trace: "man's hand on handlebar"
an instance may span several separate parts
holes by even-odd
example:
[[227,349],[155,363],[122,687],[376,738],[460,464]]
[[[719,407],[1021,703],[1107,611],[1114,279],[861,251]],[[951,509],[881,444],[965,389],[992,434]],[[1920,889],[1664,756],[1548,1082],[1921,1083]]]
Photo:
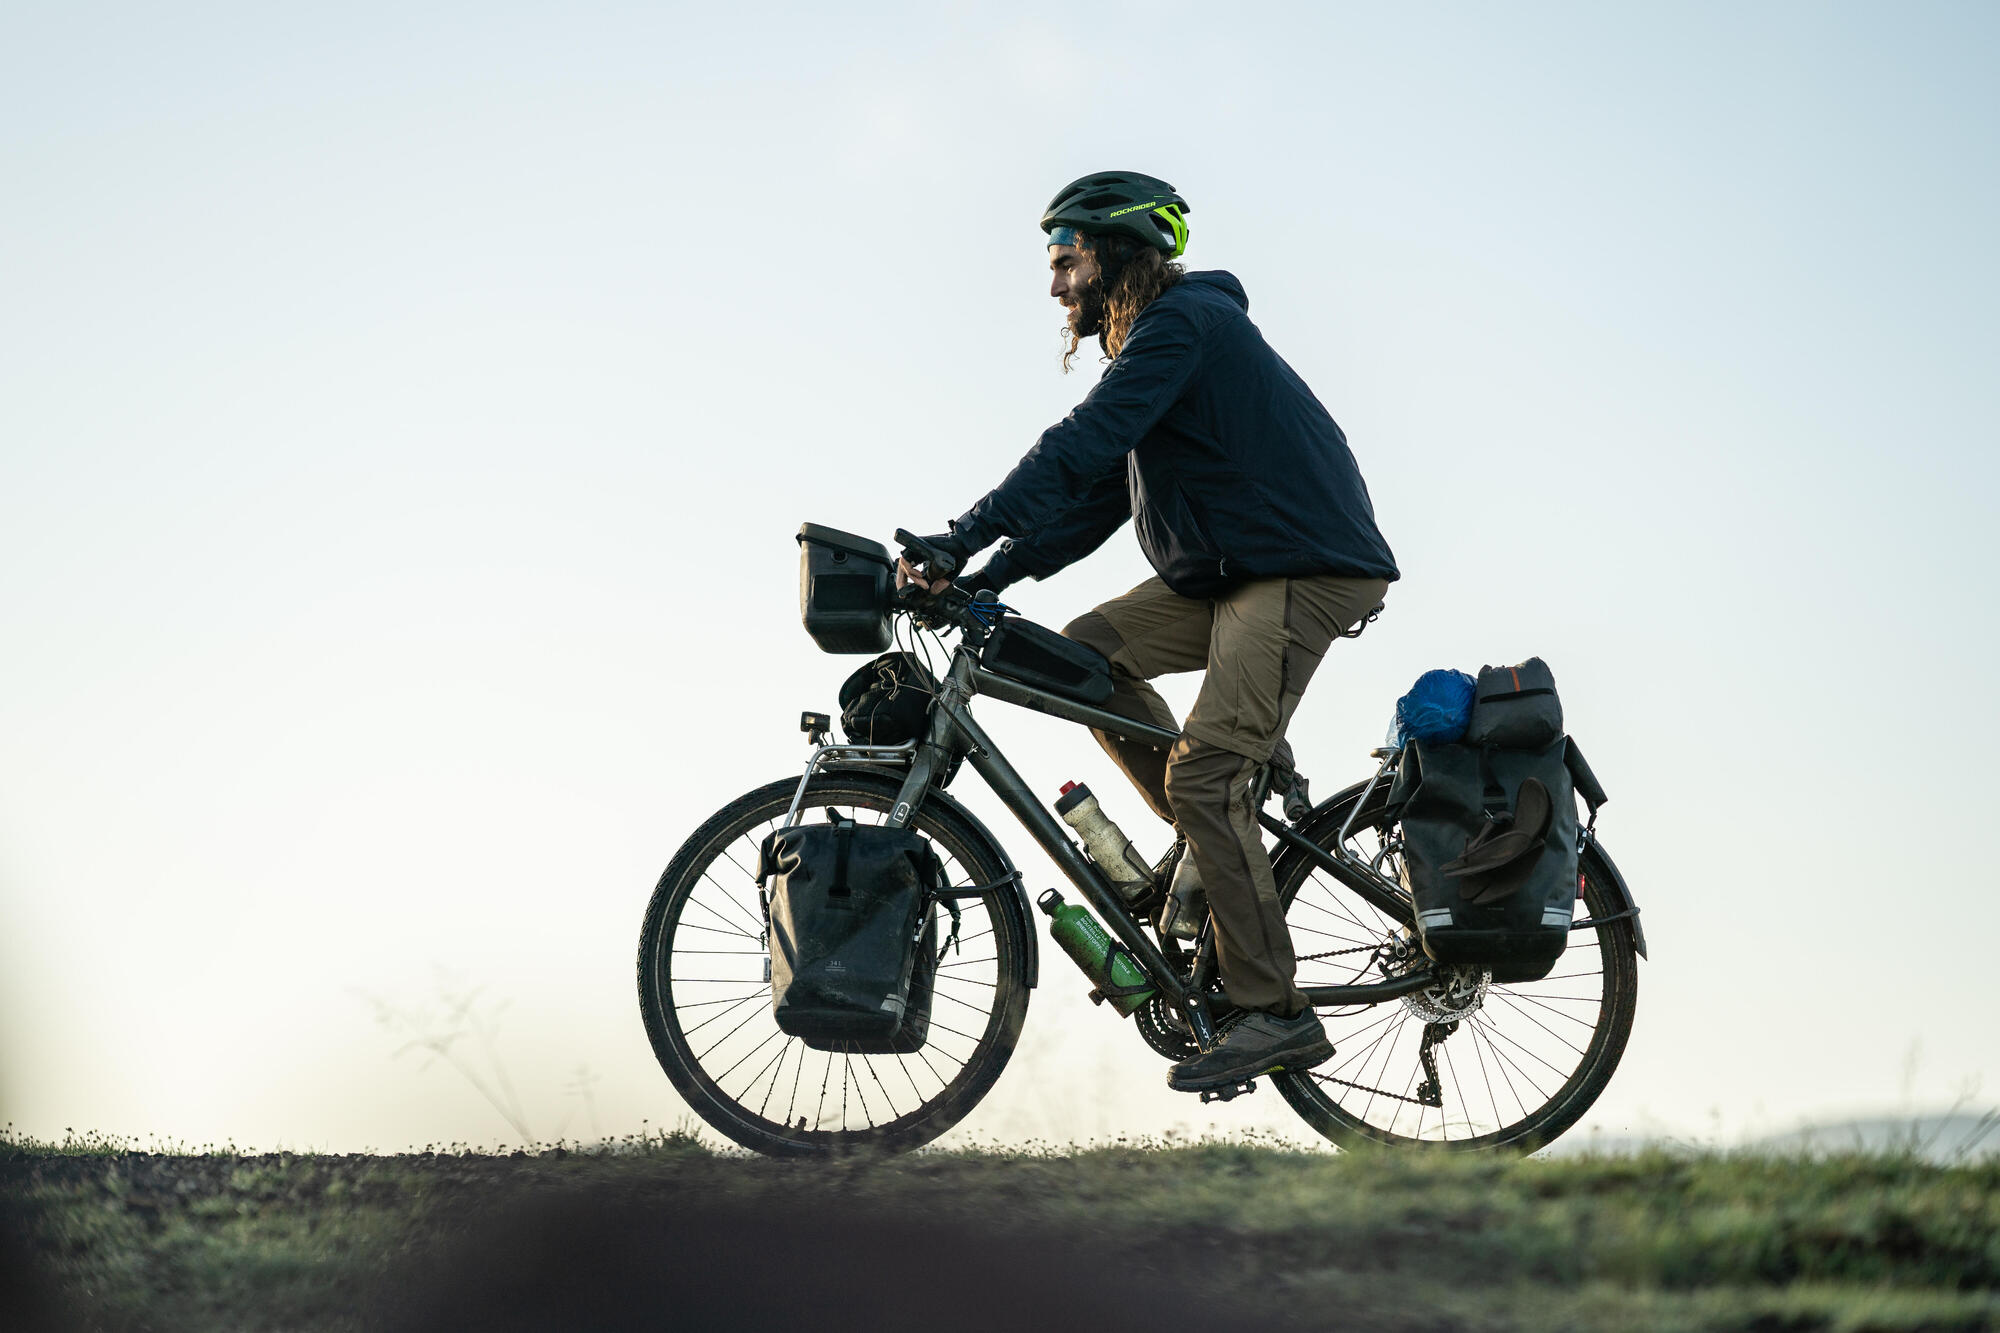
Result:
[[907,558],[898,558],[896,570],[896,585],[899,590],[907,586],[914,586],[933,596],[941,594],[951,586],[952,580],[948,578],[928,580],[913,567]]
[[896,535],[903,548],[896,567],[896,583],[898,590],[913,586],[932,596],[938,596],[946,591],[963,568],[967,554],[958,539],[949,533],[920,538],[906,530],[898,529]]

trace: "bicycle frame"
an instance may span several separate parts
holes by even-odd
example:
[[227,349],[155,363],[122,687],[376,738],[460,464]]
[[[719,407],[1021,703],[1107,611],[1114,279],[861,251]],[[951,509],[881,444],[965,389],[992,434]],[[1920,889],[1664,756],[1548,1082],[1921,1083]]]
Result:
[[[968,762],[1069,880],[1174,1008],[1186,1015],[1200,1048],[1207,1050],[1215,1041],[1209,998],[1229,1003],[1227,994],[1206,989],[1216,967],[1212,927],[1203,927],[1191,978],[1185,981],[1093,862],[1088,859],[969,712],[969,701],[979,695],[1164,748],[1177,742],[1181,733],[1118,715],[987,671],[977,663],[974,643],[962,642],[955,650],[933,706],[926,738],[899,746],[821,745],[814,750],[787,823],[795,818],[811,776],[822,764],[910,764],[887,824],[905,827],[923,801],[935,772],[955,748],[965,748]],[[1286,825],[1260,812],[1259,822],[1384,913],[1408,926],[1414,918],[1410,904],[1399,888],[1346,850],[1346,827],[1334,853],[1327,852]],[[1421,964],[1405,975],[1375,983],[1303,987],[1302,992],[1313,1005],[1370,1005],[1392,1000],[1437,984],[1431,967]],[[1392,772],[1395,752],[1382,752],[1376,783]]]

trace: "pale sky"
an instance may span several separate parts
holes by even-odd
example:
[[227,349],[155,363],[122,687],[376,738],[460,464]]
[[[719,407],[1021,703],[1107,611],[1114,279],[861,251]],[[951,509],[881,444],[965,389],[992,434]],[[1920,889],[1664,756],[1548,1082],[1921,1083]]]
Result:
[[[510,1137],[478,1092],[377,1026],[369,997],[414,1009],[474,989],[535,1134],[620,1134],[685,1116],[643,1037],[631,967],[646,897],[678,843],[716,806],[802,763],[797,712],[827,707],[854,660],[819,654],[796,622],[796,525],[935,531],[993,484],[1096,374],[1061,375],[1038,214],[1060,184],[1105,167],[1162,175],[1192,201],[1189,265],[1237,273],[1257,323],[1344,425],[1404,573],[1378,626],[1329,654],[1292,734],[1322,793],[1364,774],[1394,699],[1425,669],[1545,657],[1611,800],[1599,830],[1636,891],[1651,943],[1631,1049],[1583,1131],[1734,1136],[1818,1116],[2000,1098],[1988,992],[2000,900],[1989,842],[2000,724],[1992,692],[2000,207],[2000,12],[1982,4],[1203,6],[462,5],[15,5],[0,25],[0,1122],[250,1145],[351,1149]],[[1164,1067],[1048,948],[1020,1054],[954,1142],[1303,1126],[1274,1094],[1209,1108],[1164,1090]],[[1084,733],[988,702],[981,718],[1043,792],[1086,778],[1148,853],[1164,839]],[[1149,573],[1128,529],[1088,562],[1008,599],[1055,626]],[[968,772],[957,787],[1046,888],[1055,874]]]

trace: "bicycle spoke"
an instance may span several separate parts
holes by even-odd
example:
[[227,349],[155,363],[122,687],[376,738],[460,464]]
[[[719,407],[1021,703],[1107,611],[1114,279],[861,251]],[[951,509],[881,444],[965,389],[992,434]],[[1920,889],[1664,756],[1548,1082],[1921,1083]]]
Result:
[[[1515,1050],[1542,1065],[1559,1078],[1567,1078],[1568,1072],[1555,1065],[1513,1036],[1489,1020],[1488,1025],[1490,1030],[1495,1037],[1504,1041]],[[1536,1088],[1538,1092],[1543,1091],[1537,1083]]]
[[[737,929],[720,930],[714,927],[704,926],[683,920],[677,925],[677,930],[697,930],[720,934],[727,934],[753,940],[757,938]],[[677,948],[674,952],[683,952]]]
[[864,1065],[875,1081],[878,1089],[889,1113],[889,1119],[894,1120],[899,1114],[890,1098],[887,1090],[873,1064],[871,1058],[864,1054],[863,1059]]
[[933,991],[935,998],[946,1000],[965,1008],[983,1017],[990,1014],[990,1009],[979,1007],[958,999],[941,991]]
[[[1503,1074],[1510,1069],[1517,1074],[1541,1097],[1546,1100],[1547,1092],[1525,1066],[1500,1045],[1503,1040],[1516,1050],[1546,1065],[1542,1060],[1489,1022],[1482,1022],[1478,1025],[1486,1034],[1490,1048],[1503,1067]],[[1550,1066],[1551,1072],[1561,1073]],[[1512,1078],[1508,1076],[1507,1081],[1512,1085]]]
[[[686,901],[688,906],[698,906],[729,928],[728,932],[755,941],[759,939],[758,935],[748,933],[736,927],[729,920],[700,898],[690,894]],[[702,929],[714,929],[709,927],[691,927]]]
[[761,1051],[773,1040],[780,1038],[784,1035],[781,1031],[775,1030],[767,1036],[758,1045],[742,1056],[726,1070],[716,1076],[716,1080],[719,1085],[723,1079]]
[[1558,1034],[1533,1014],[1528,1012],[1512,997],[1500,997],[1504,1001],[1524,1019],[1579,1057],[1584,1055],[1583,1048],[1576,1046]]
[[[771,1083],[758,1109],[758,1116],[762,1116],[768,1107],[770,1099],[782,1078],[783,1061],[797,1043],[797,1038],[788,1038],[781,1047],[775,1062],[776,1067],[773,1073]],[[755,1086],[754,1080],[751,1087]]]
[[[1456,1071],[1449,1047],[1441,1042],[1438,1048],[1442,1055],[1445,1069],[1449,1074],[1453,1091],[1457,1094],[1461,1106],[1465,1102],[1463,1086]],[[1442,1139],[1449,1143],[1450,1137],[1450,1121],[1445,1112],[1451,1101],[1449,1097],[1441,1096],[1439,1132]]]
[[[747,934],[750,939],[760,939],[762,927],[756,918],[743,909],[721,885],[704,873],[703,880],[712,886],[730,908],[752,929]],[[701,906],[718,920],[727,925],[736,924],[704,900],[691,893],[687,900],[690,905]]]
[[[1545,1010],[1552,1016],[1559,1017],[1589,1029],[1594,1029],[1595,1025],[1593,1021],[1582,1018],[1558,1008],[1553,1004],[1542,998],[1515,992],[1499,993],[1503,999],[1515,1004],[1526,1003]],[[1595,999],[1584,1001],[1574,997],[1555,997],[1595,1006],[1600,1003]]]
[[[719,1047],[721,1043],[729,1038],[760,1016],[759,1011],[754,1011],[734,1028],[713,1043],[696,1058],[703,1059]],[[716,1021],[712,1018],[708,1022]]]
[[[690,1037],[696,1032],[719,1020],[728,1016],[731,1010],[727,1008],[720,1013],[709,1017],[692,1029],[687,1029],[683,1035]],[[759,992],[735,1001],[732,1008],[761,998],[766,992]],[[756,1017],[756,1011],[752,1011],[752,1018]]]
[[737,1003],[744,999],[756,998],[766,991],[760,991],[747,995],[722,999],[685,1003],[676,1000],[673,1006],[676,1011],[681,1011],[718,1005]]

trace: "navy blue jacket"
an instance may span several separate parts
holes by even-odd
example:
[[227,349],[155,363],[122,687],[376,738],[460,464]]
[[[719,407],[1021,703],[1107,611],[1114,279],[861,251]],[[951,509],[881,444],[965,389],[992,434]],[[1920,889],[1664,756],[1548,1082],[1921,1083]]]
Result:
[[1130,517],[1148,560],[1171,589],[1187,597],[1210,598],[1247,579],[1331,574],[1397,580],[1393,555],[1376,526],[1370,497],[1340,428],[1296,373],[1271,349],[1247,315],[1247,296],[1233,274],[1193,272],[1146,307],[1100,380],[1064,420],[1048,429],[1002,482],[951,525],[974,554],[1002,537],[1013,537],[985,566],[995,584],[1048,576],[1095,550]]

